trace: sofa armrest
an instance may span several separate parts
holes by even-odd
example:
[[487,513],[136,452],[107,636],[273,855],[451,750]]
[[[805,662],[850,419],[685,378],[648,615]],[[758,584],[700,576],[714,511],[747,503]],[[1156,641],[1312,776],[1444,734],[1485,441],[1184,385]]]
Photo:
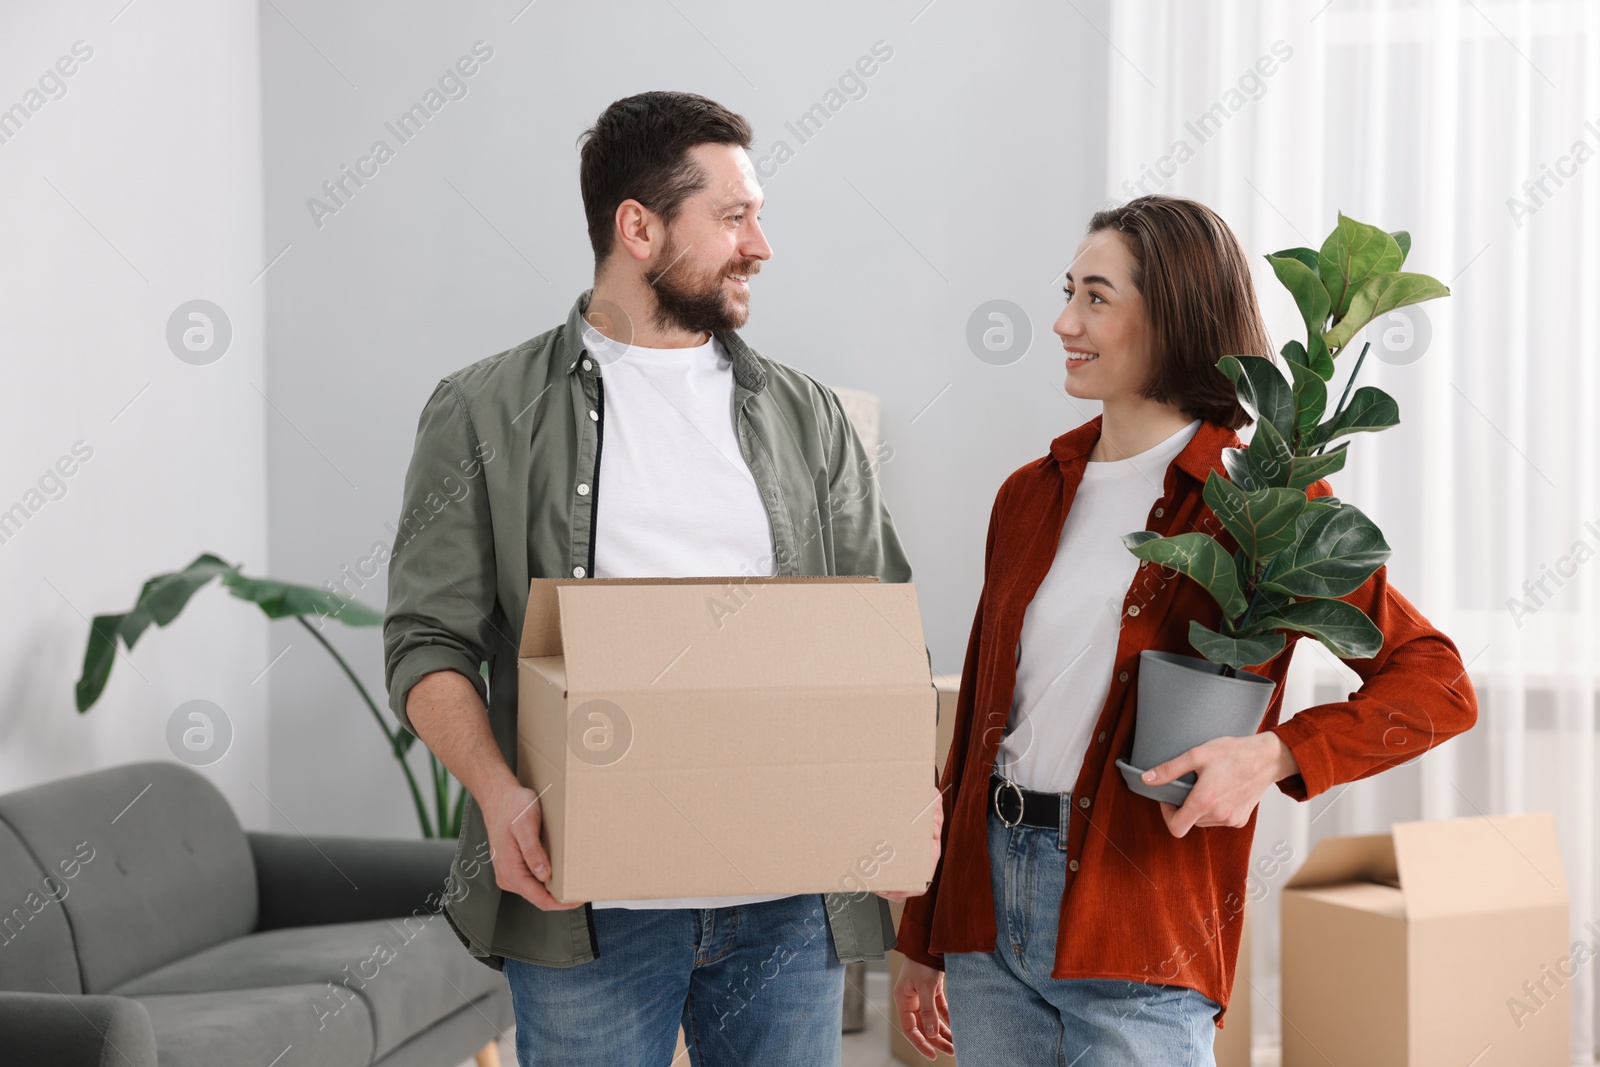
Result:
[[5,1063],[46,1064],[56,1067],[158,1067],[154,1030],[146,1008],[134,999],[112,996],[41,993],[0,992],[0,1025]]
[[440,909],[454,852],[455,841],[324,837],[258,832],[247,833],[255,864],[259,903],[257,930],[351,922],[403,916],[419,911],[434,912]]

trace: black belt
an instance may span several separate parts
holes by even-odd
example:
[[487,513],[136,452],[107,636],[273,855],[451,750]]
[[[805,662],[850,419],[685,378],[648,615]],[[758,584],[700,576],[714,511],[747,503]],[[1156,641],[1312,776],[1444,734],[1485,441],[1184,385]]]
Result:
[[990,778],[990,807],[1007,827],[1013,827],[1019,824],[1044,828],[1057,829],[1061,827],[1063,801],[1071,794],[1042,792],[1024,789],[997,774]]

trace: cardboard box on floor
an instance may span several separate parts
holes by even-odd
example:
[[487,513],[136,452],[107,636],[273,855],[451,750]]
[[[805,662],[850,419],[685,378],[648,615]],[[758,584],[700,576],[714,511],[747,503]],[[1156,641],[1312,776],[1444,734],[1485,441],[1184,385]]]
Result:
[[932,877],[929,841],[935,703],[915,591],[910,584],[879,584],[875,578],[534,579],[519,648],[518,776],[541,795],[544,833],[552,864],[551,892],[562,902],[782,893],[921,890]]
[[[1216,1067],[1250,1067],[1251,1012],[1250,1007],[1250,970],[1251,940],[1247,909],[1234,985],[1235,992],[1226,1015],[1226,1026],[1216,1034],[1214,1052]],[[934,678],[939,695],[939,713],[936,744],[938,764],[941,773],[951,745],[960,680],[960,675],[941,675]],[[912,1045],[901,1030],[897,1013],[892,1003],[887,1008],[890,1017],[889,1040],[891,1057],[904,1064],[926,1067],[929,1063]],[[891,952],[889,963],[891,992],[906,959],[900,952]],[[954,1057],[941,1054],[932,1067],[956,1067]],[[902,910],[900,904],[890,904],[897,927]]]
[[1564,982],[1546,978],[1569,953],[1567,896],[1553,817],[1547,813],[1396,823],[1389,834],[1324,838],[1285,886],[1282,899],[1283,1067],[1323,1067],[1330,1062],[1368,1067],[1523,1067],[1566,1067],[1569,1057],[1569,995]]

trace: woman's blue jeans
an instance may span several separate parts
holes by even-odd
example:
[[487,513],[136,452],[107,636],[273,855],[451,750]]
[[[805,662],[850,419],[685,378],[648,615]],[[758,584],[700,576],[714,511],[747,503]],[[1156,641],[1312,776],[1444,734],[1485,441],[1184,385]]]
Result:
[[1118,979],[1059,979],[1051,978],[1068,856],[1064,831],[1020,825],[1008,829],[991,809],[988,819],[988,839],[998,935],[995,950],[985,953],[947,953],[944,957],[949,1007],[957,1060],[963,1064],[1022,1064],[1064,1067],[1214,1067],[1213,1048],[1217,1003],[1188,988]]
[[834,952],[822,896],[812,894],[716,909],[596,909],[593,914],[599,957],[591,962],[556,969],[507,958],[503,969],[513,997],[518,1062],[521,1066],[668,1067],[681,1023],[694,1067],[835,1067],[840,1061],[844,968]]

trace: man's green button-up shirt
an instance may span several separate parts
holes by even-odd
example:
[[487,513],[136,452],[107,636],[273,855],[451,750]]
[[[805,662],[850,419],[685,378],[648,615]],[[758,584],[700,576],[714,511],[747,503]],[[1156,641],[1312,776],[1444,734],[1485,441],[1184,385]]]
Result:
[[[590,290],[580,296],[563,324],[518,346],[465,368],[441,380],[420,416],[389,573],[384,633],[385,672],[390,704],[403,726],[415,733],[405,710],[409,689],[427,673],[453,669],[473,682],[486,704],[493,735],[509,766],[516,767],[517,651],[531,578],[593,575],[595,524],[605,502],[598,465],[604,438],[604,368],[584,350],[582,334]],[[874,475],[883,455],[868,455],[833,392],[800,371],[761,356],[731,331],[717,335],[733,360],[736,437],[769,516],[778,575],[874,575],[886,582],[909,582],[911,571]],[[496,886],[482,813],[468,797],[445,900],[445,914],[471,953],[498,969],[506,958],[565,967],[588,962],[598,955],[590,908],[546,912]],[[895,942],[886,902],[871,893],[825,894],[835,953],[845,962],[882,958]]]

